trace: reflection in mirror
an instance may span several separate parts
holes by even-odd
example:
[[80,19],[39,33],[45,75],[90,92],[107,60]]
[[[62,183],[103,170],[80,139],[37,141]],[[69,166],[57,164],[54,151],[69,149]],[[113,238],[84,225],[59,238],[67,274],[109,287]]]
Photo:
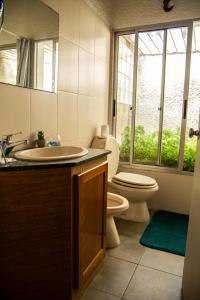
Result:
[[0,31],[1,31],[3,23],[4,13],[4,0],[0,0]]
[[0,32],[0,82],[6,83],[28,88],[32,88],[52,92],[57,92],[57,78],[58,56],[58,30],[59,18],[58,14],[47,6],[42,2],[38,0],[6,0],[4,3],[4,16],[2,28]]

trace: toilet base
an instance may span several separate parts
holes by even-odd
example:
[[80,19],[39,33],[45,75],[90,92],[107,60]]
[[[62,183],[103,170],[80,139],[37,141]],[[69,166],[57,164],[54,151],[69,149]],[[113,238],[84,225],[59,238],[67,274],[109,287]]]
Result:
[[128,210],[127,210],[123,212],[118,216],[117,217],[127,220],[137,222],[148,222],[150,219],[150,217],[148,209],[146,202],[140,202],[134,203],[129,201],[129,206]]
[[107,216],[106,233],[106,247],[109,248],[117,247],[120,243],[120,241],[116,226],[114,221],[113,216],[109,215],[111,216]]

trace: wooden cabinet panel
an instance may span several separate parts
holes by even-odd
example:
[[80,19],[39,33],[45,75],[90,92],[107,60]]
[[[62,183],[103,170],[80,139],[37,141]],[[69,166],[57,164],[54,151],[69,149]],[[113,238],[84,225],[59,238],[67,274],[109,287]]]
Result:
[[0,300],[62,300],[71,299],[72,274],[71,239],[72,235],[71,220],[71,173],[70,169],[65,170],[61,169],[51,169],[47,170],[38,170],[0,173],[0,283]]
[[80,174],[75,175],[75,236],[74,244],[75,256],[75,288],[79,288],[83,286],[99,263],[104,256],[105,242],[105,228],[107,200],[107,162],[100,165]]

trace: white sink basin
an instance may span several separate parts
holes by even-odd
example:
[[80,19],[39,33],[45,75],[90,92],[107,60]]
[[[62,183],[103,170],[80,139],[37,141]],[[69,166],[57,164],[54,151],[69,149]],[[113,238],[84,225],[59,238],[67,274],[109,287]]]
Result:
[[15,153],[15,157],[18,159],[32,161],[49,161],[64,160],[68,159],[77,158],[86,155],[88,152],[88,150],[84,148],[80,147],[68,146],[58,146],[56,147],[48,147],[32,149],[27,150],[19,151]]

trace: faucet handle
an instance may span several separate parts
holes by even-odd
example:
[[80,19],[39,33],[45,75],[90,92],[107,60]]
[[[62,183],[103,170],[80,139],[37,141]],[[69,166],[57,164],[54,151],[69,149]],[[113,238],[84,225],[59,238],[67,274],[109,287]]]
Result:
[[2,138],[6,140],[8,143],[11,142],[12,142],[12,137],[16,135],[22,134],[22,132],[15,132],[17,133],[12,133],[7,135],[3,135]]

